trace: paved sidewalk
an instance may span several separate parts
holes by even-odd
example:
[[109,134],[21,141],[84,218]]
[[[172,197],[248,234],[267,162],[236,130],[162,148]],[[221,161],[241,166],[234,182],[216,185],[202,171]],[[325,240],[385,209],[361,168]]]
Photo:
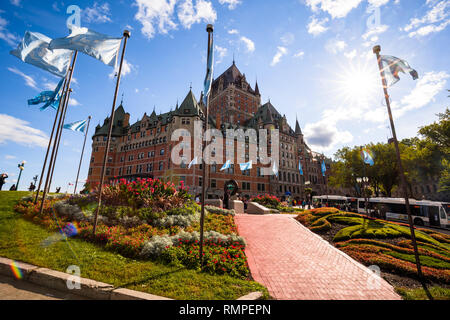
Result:
[[81,297],[73,294],[61,292],[56,290],[36,285],[26,281],[20,280],[15,279],[11,277],[7,277],[3,275],[0,275],[0,300],[69,300],[85,300],[89,298]]
[[343,253],[293,219],[292,215],[257,215],[237,214],[235,218],[240,235],[244,237],[247,243],[246,254],[253,279],[267,287],[271,296],[276,299],[315,300],[377,300],[400,299],[391,285],[381,278],[374,275],[370,270]]

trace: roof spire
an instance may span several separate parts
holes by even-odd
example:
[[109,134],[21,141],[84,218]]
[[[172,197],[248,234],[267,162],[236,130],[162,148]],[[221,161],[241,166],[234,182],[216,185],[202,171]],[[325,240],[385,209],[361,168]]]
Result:
[[235,54],[233,51],[233,65],[235,65]]
[[295,130],[295,134],[300,135],[302,134],[302,132],[298,121],[297,114],[296,115],[296,121]]
[[255,89],[255,93],[256,95],[260,95],[258,84],[256,79]]
[[124,93],[122,93],[122,96],[120,105],[123,105],[123,101]]
[[190,91],[192,91],[192,82],[190,82]]

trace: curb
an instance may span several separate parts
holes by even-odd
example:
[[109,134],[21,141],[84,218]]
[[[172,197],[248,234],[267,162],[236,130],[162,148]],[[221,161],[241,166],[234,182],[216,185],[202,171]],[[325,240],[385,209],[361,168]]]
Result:
[[[116,288],[112,285],[85,278],[79,278],[80,282],[80,289],[69,289],[67,285],[68,280],[70,283],[72,275],[62,272],[36,266],[22,262],[2,257],[0,257],[0,274],[9,277],[16,277],[11,267],[14,265],[15,269],[19,271],[21,275],[21,281],[25,281],[52,289],[64,292],[69,292],[79,296],[96,300],[175,300],[169,298],[123,288]],[[252,292],[236,300],[259,300],[262,296],[262,292]]]
[[79,278],[80,282],[80,289],[68,289],[67,282],[71,282],[72,275],[62,272],[36,266],[2,257],[0,257],[0,274],[10,277],[14,275],[12,268],[13,262],[16,269],[20,270],[22,281],[27,281],[42,286],[60,291],[73,293],[79,296],[97,300],[174,300],[169,298],[123,288],[115,288],[112,285],[85,278]]

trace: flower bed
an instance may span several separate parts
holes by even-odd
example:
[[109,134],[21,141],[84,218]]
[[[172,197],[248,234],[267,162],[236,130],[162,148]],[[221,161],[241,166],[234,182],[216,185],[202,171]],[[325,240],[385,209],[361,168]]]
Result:
[[252,202],[256,202],[268,208],[274,209],[278,209],[279,206],[281,206],[281,200],[275,196],[273,195],[258,195],[257,197],[253,197],[250,201]]
[[[365,265],[377,265],[386,272],[396,274],[404,277],[417,278],[417,271],[410,233],[409,225],[371,218],[355,213],[343,212],[333,208],[319,208],[302,212],[295,218],[311,230],[319,234],[324,235],[338,248]],[[416,229],[416,237],[419,249],[419,254],[424,276],[429,280],[444,285],[450,284],[450,247],[448,243],[450,236],[425,229]]]
[[[102,245],[107,249],[135,259],[148,259],[193,268],[198,268],[198,256],[200,207],[192,201],[182,183],[178,188],[169,183],[163,183],[158,180],[147,179],[131,183],[122,180],[105,188],[103,205],[99,211],[95,236],[92,231],[97,199],[95,192],[88,195],[45,200],[43,214],[39,213],[40,202],[37,206],[28,199],[24,199],[17,204],[15,209],[27,218],[52,230],[58,230],[65,236],[75,236]],[[245,243],[241,237],[237,236],[237,229],[233,219],[234,211],[211,207],[207,207],[205,219],[205,232],[204,255],[204,271],[221,274],[226,273],[239,278],[247,278],[249,273],[244,251]],[[64,230],[71,230],[69,234]]]

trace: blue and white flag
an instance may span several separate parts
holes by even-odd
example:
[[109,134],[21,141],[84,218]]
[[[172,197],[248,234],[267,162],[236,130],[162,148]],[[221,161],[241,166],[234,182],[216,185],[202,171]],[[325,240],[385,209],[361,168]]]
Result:
[[65,129],[69,129],[70,130],[82,132],[84,133],[87,123],[87,119],[83,120],[68,124],[66,124],[62,127]]
[[34,98],[28,100],[28,105],[36,105],[41,103],[45,103],[45,105],[41,107],[40,108],[41,111],[45,110],[46,108],[51,107],[56,110],[58,109],[60,101],[62,95],[64,79],[61,79],[54,91],[44,91]]
[[324,177],[325,177],[326,167],[324,160],[323,159],[321,166],[321,170]]
[[231,160],[227,160],[220,170],[221,171],[228,169],[231,167]]
[[380,56],[387,85],[389,87],[396,83],[400,80],[399,75],[399,71],[404,73],[409,72],[413,79],[414,80],[418,79],[418,74],[416,70],[412,69],[406,61],[393,56],[382,55]]
[[65,77],[69,66],[72,54],[72,50],[56,49],[51,51],[48,47],[51,39],[45,35],[35,32],[26,31],[26,32],[22,41],[15,50],[10,51],[10,53],[20,59],[24,62],[40,68],[60,77]]
[[194,165],[198,164],[198,159],[197,157],[193,157],[195,158],[189,163],[188,168],[189,170],[193,164]]
[[371,150],[367,148],[362,148],[360,154],[362,159],[364,163],[368,164],[371,166],[375,165],[374,164],[374,158],[373,154]]
[[243,171],[252,169],[252,160],[249,160],[251,161],[245,163],[239,164],[240,166],[240,170]]
[[208,52],[208,56],[209,58],[207,62],[207,71],[206,76],[204,82],[204,92],[203,101],[205,108],[207,105],[208,97],[210,94],[211,86],[213,79],[213,72],[214,58],[214,54],[213,41],[211,36],[211,42],[209,43]]
[[49,45],[49,49],[67,49],[79,51],[97,59],[109,66],[115,67],[116,65],[122,38],[115,38],[95,32],[86,28],[73,27],[70,35],[66,37],[52,40]]
[[273,162],[272,170],[273,174],[277,176],[278,178],[278,169],[276,165],[276,162]]
[[301,162],[299,159],[299,169],[300,175],[303,175],[303,170],[302,169]]

